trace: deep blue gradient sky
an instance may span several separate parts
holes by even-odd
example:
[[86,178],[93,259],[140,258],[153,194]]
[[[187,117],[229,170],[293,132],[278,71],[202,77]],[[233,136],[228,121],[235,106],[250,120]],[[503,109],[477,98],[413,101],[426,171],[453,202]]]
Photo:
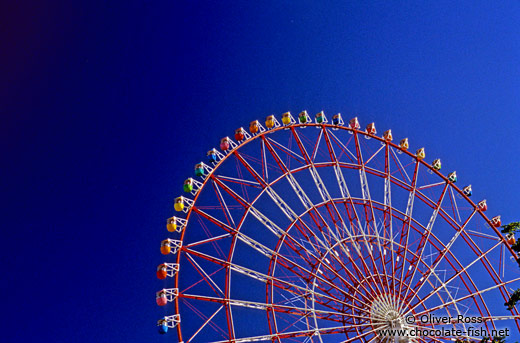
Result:
[[58,3],[11,4],[1,25],[7,35],[1,47],[2,70],[0,99],[2,224],[1,237],[2,342],[175,342],[175,336],[163,337],[156,333],[155,321],[164,313],[155,306],[155,292],[163,286],[155,277],[155,267],[163,260],[158,243],[166,237],[165,220],[173,212],[172,199],[182,192],[182,183],[208,149],[218,145],[219,139],[253,120],[287,111],[340,112],[347,117],[358,116],[363,126],[375,120],[379,132],[392,128],[395,139],[408,136],[413,150],[425,145],[428,156],[442,158],[444,171],[456,169],[461,183],[472,183],[475,199],[487,198],[490,215],[501,214],[505,222],[520,219],[519,155],[520,151],[520,2],[516,1],[408,1],[345,1],[329,2],[291,1],[255,2],[147,1],[71,2]]

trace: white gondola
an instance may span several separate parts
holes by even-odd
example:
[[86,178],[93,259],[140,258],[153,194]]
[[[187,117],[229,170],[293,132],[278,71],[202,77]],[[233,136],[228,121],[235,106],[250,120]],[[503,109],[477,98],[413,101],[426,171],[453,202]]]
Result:
[[[302,111],[298,116],[298,120],[300,124],[307,124],[312,123],[312,119],[311,118],[308,114],[307,111]],[[307,127],[304,125],[300,127],[303,128]]]

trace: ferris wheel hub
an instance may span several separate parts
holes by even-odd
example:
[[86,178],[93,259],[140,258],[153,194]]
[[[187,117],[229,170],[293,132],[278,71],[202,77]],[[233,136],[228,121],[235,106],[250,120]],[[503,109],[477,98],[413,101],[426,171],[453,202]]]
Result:
[[[398,331],[407,331],[411,329],[406,323],[402,309],[400,310],[394,298],[388,295],[383,295],[373,300],[370,309],[371,324],[378,333],[380,337],[380,342],[389,342],[402,343],[415,342],[408,337],[403,337],[398,335]],[[390,331],[387,330],[396,330],[394,335],[390,337]]]

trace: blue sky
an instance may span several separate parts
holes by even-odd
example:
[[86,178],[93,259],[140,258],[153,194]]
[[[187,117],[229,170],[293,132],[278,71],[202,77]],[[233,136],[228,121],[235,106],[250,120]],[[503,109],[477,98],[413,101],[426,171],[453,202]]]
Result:
[[166,1],[148,2],[123,1],[52,4],[11,4],[4,24],[9,35],[2,47],[1,138],[3,163],[1,189],[4,198],[1,260],[4,271],[1,286],[4,318],[1,325],[5,341],[42,342],[162,342],[166,340],[156,334],[155,322],[162,312],[156,308],[154,294],[162,286],[155,278],[155,266],[162,261],[158,244],[165,236],[164,221],[172,212],[172,199],[182,191],[182,182],[210,148],[217,146],[220,138],[255,119],[288,111],[342,113],[347,117],[358,116],[363,126],[374,120],[380,132],[391,127],[395,137],[409,137],[412,148],[426,147],[428,155],[442,158],[444,170],[456,169],[462,183],[472,183],[475,198],[487,198],[490,214],[501,214],[504,222],[518,220],[520,210],[518,173],[520,146],[520,66],[520,5],[517,1],[411,2],[385,1],[289,2],[218,2]]

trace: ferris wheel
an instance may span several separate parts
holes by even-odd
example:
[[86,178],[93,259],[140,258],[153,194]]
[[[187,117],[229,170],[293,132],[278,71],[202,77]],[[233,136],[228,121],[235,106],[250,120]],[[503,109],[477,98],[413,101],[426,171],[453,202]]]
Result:
[[472,202],[473,189],[469,183],[460,188],[456,171],[442,175],[440,158],[428,164],[424,147],[410,153],[408,138],[394,141],[390,129],[378,137],[374,123],[361,130],[357,117],[345,123],[339,113],[329,119],[321,111],[313,119],[304,111],[294,117],[288,112],[283,114],[280,121],[272,114],[264,122],[252,121],[248,130],[239,127],[233,136],[221,139],[219,149],[210,149],[205,160],[195,165],[194,175],[184,182],[184,194],[174,200],[175,215],[167,220],[168,237],[160,245],[166,261],[157,268],[157,277],[165,283],[156,296],[157,304],[165,307],[165,316],[158,321],[159,332],[171,334],[180,342],[480,342],[486,334],[520,336],[519,314],[510,297],[520,285],[520,273],[517,253],[510,247],[515,243],[514,234],[502,235],[500,215],[488,220],[486,200]]

